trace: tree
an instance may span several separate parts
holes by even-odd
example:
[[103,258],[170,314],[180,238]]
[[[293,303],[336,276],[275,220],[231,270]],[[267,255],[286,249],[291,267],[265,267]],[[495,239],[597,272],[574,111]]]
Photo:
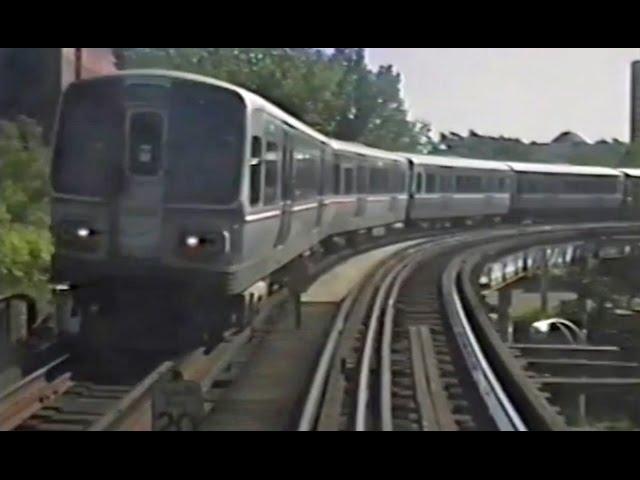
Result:
[[640,168],[640,142],[633,142],[628,148],[622,159],[621,158],[620,166],[624,168]]
[[365,48],[336,48],[331,54],[320,49],[302,48],[125,48],[114,51],[120,68],[164,68],[202,74],[235,84],[253,91],[326,135],[346,141],[354,141],[389,150],[424,152],[430,148],[430,128],[427,122],[410,121],[401,93],[401,77],[392,66],[381,67],[376,71],[371,70],[365,61]]
[[15,290],[26,291],[41,295],[46,291],[47,275],[50,259],[53,249],[51,237],[49,233],[48,206],[48,179],[47,152],[42,142],[41,130],[31,121],[21,117],[14,123],[5,122],[0,124],[0,294]]

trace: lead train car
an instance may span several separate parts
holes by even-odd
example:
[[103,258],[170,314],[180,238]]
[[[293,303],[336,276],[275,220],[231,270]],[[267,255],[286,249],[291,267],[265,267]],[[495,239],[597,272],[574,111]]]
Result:
[[[133,71],[71,84],[62,100],[52,164],[52,226],[56,247],[53,263],[53,281],[77,286],[74,297],[82,312],[118,308],[122,311],[135,312],[139,306],[158,304],[159,315],[176,316],[166,334],[170,339],[181,325],[193,320],[200,326],[227,308],[219,300],[228,300],[321,241],[328,224],[322,216],[325,178],[331,172],[332,152],[328,139],[250,92],[218,81],[194,75],[160,71]],[[200,312],[184,314],[184,304],[202,307]],[[165,305],[173,299],[180,299],[182,305]],[[140,315],[134,315],[124,322],[138,322]]]
[[255,278],[274,270],[318,242],[323,234],[321,209],[323,165],[331,158],[329,140],[255,95],[228,84],[193,75],[156,71],[132,72],[76,83],[66,92],[60,117],[53,163],[53,216],[57,245],[54,275],[74,283],[86,283],[93,276],[116,276],[154,273],[172,276],[181,272],[188,276],[202,269],[219,273],[228,292],[243,291]]
[[[131,71],[72,84],[65,93],[59,115],[52,166],[52,226],[56,247],[53,263],[53,281],[75,285],[74,296],[85,320],[93,315],[107,317],[111,308],[126,323],[147,331],[140,318],[153,318],[153,314],[137,312],[157,305],[158,315],[173,318],[165,338],[178,336],[177,327],[196,319],[194,331],[201,331],[214,313],[233,309],[221,302],[244,303],[248,289],[258,296],[267,294],[269,276],[328,237],[405,221],[409,174],[407,161],[397,155],[354,144],[330,140],[254,94],[225,83],[195,75],[149,70]],[[130,326],[123,329],[120,336],[135,339]],[[187,315],[183,305],[192,304]],[[182,305],[169,304],[179,298]]]

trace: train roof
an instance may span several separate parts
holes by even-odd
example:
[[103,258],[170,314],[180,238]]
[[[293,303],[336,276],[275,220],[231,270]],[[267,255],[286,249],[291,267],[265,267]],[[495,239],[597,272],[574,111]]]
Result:
[[621,176],[621,173],[617,170],[605,167],[587,166],[580,166],[565,164],[547,164],[537,163],[515,162],[509,162],[506,164],[516,172],[525,173],[560,174],[579,175],[602,176]]
[[640,169],[631,169],[628,168],[624,169],[620,169],[618,170],[622,172],[626,175],[635,178],[640,177]]
[[344,152],[367,156],[393,160],[398,161],[406,161],[404,157],[394,153],[360,144],[359,143],[349,142],[334,139],[330,139],[330,144],[335,151]]
[[423,165],[431,165],[450,168],[460,168],[486,170],[509,171],[511,169],[504,164],[505,163],[489,160],[481,160],[458,157],[428,155],[406,154],[401,154],[411,160],[416,164]]
[[122,77],[138,77],[142,76],[153,77],[160,77],[185,80],[207,84],[230,90],[240,95],[249,108],[259,108],[288,124],[294,128],[313,137],[317,140],[328,144],[330,139],[274,105],[265,99],[250,91],[226,82],[201,75],[168,70],[156,69],[138,69],[136,70],[128,70],[99,77],[93,79],[83,80],[83,82],[89,82],[107,78]]

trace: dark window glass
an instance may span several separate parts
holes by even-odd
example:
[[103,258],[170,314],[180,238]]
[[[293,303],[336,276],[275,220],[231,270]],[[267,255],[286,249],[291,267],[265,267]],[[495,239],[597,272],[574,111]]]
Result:
[[417,172],[416,177],[415,194],[419,194],[423,193],[423,173],[421,172]]
[[170,90],[166,86],[140,83],[126,85],[126,101],[128,104],[141,103],[147,105],[162,106],[166,106],[168,102]]
[[80,196],[105,197],[117,187],[119,174],[122,170],[124,152],[125,114],[122,96],[123,89],[120,81],[101,81],[72,85],[64,96],[54,149],[52,172],[52,181],[54,190],[60,193]]
[[436,176],[432,174],[427,174],[426,177],[425,185],[425,189],[426,193],[436,193]]
[[258,136],[253,136],[252,138],[251,155],[251,159],[254,160],[262,159],[262,139]]
[[261,201],[262,191],[262,173],[263,169],[262,154],[262,139],[258,136],[253,136],[251,146],[250,182],[250,205],[253,206],[259,205]]
[[497,190],[497,178],[492,176],[488,176],[490,177],[484,177],[483,182],[483,191],[486,193],[495,193]]
[[264,205],[272,205],[276,203],[278,199],[278,174],[279,170],[278,166],[278,162],[272,161],[265,161],[264,165],[265,171]]
[[397,168],[398,168],[398,193],[405,194],[407,193],[407,171],[404,165],[399,164]]
[[536,175],[524,173],[526,174],[521,174],[518,178],[519,189],[520,193],[525,194],[535,194],[539,193],[539,183],[534,176]]
[[341,182],[342,174],[341,176],[342,169],[338,160],[337,158],[335,165],[334,163],[334,176],[333,180],[334,182],[334,186],[333,190],[334,194],[339,195],[341,192]]
[[278,175],[279,169],[279,163],[281,160],[281,153],[279,145],[275,142],[267,141],[266,152],[264,164],[265,175],[264,188],[264,197],[263,202],[265,206],[268,206],[277,203],[278,197],[278,189],[279,179]]
[[506,192],[507,190],[506,179],[504,178],[499,178],[498,181],[498,187],[497,191],[500,192]]
[[353,168],[344,168],[344,195],[351,195],[355,193],[354,177],[354,173]]
[[392,170],[392,180],[391,187],[393,193],[405,193],[404,190],[405,186],[404,185],[404,171],[401,164],[394,162]]
[[453,178],[447,175],[441,175],[439,176],[440,188],[440,192],[443,193],[452,193],[454,190]]
[[168,163],[166,200],[171,203],[205,204],[224,205],[232,203],[238,198],[242,164],[245,126],[245,108],[241,99],[237,94],[221,88],[185,81],[175,81],[172,88],[167,146]]
[[389,169],[381,162],[379,162],[383,164],[378,164],[378,166],[372,167],[370,171],[370,189],[371,193],[379,194],[384,193],[389,193],[390,190],[389,185]]
[[162,156],[164,129],[164,121],[162,115],[156,112],[136,112],[130,116],[129,131],[129,170],[131,174],[141,176],[157,176],[162,168]]
[[294,155],[295,167],[295,200],[309,200],[317,197],[318,185],[320,180],[321,146],[310,140],[300,137],[295,139],[295,151]]
[[250,204],[253,206],[260,204],[261,198],[262,172],[262,168],[263,164],[260,162],[251,165],[250,170]]
[[[238,198],[244,143],[244,105],[239,96],[224,89],[187,81],[173,81],[169,94],[165,86],[137,84],[127,87],[127,96],[121,79],[115,80],[99,80],[71,86],[65,96],[54,152],[52,179],[55,190],[61,193],[102,197],[118,188],[123,165],[128,164],[132,174],[154,175],[164,162],[167,168],[166,198],[171,203],[229,204]],[[127,102],[134,102],[137,109],[144,103],[151,109],[159,108],[168,109],[166,146],[164,150],[166,157],[162,163],[162,142],[157,143],[162,129],[160,118],[150,113],[133,114],[129,126],[130,141],[127,163],[124,162],[126,129],[125,124]]]
[[459,193],[481,193],[483,190],[482,177],[472,176],[458,176],[456,179],[456,191]]
[[358,193],[363,194],[367,194],[369,189],[368,184],[368,169],[365,165],[361,165],[357,167],[357,187]]

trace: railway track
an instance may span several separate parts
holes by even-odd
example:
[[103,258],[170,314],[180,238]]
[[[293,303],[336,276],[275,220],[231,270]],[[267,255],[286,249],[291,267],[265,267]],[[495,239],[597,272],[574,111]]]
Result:
[[[183,380],[198,383],[204,396],[215,398],[217,389],[223,389],[229,382],[229,371],[234,361],[234,357],[256,337],[271,313],[290,297],[286,288],[279,291],[265,302],[249,328],[231,335],[210,354],[201,349],[184,356],[183,358],[161,364],[155,370],[135,384],[113,385],[74,380],[73,368],[66,370],[65,365],[69,363],[69,356],[62,357],[42,368],[0,394],[0,431],[15,430],[70,430],[74,431],[95,430],[151,430],[154,426],[152,403],[154,388],[168,375],[177,372]],[[342,261],[375,248],[382,248],[400,240],[393,235],[386,238],[379,238],[319,259],[312,268],[311,279],[318,277]],[[401,240],[410,240],[424,237],[424,233],[417,231],[401,236]],[[204,400],[204,414],[211,408],[212,403]],[[29,318],[37,316],[32,306]]]
[[486,236],[486,233],[442,240],[405,250],[385,263],[369,281],[354,290],[342,305],[334,335],[327,345],[321,366],[318,370],[300,422],[299,430],[385,430],[464,430],[493,428],[493,421],[483,408],[477,408],[482,401],[474,389],[473,379],[461,360],[460,350],[447,319],[440,291],[440,275],[451,254],[470,242]]
[[[545,381],[524,367],[545,364],[544,359],[525,362],[518,358],[522,349],[504,344],[486,318],[477,320],[479,308],[471,284],[470,250],[478,258],[478,246],[527,233],[539,239],[562,237],[578,227],[565,228],[527,227],[461,232],[427,238],[393,255],[349,294],[341,305],[316,371],[300,416],[299,430],[512,430],[565,429],[566,424],[541,388]],[[233,334],[212,351],[198,350],[173,361],[164,363],[134,385],[108,385],[74,381],[72,372],[64,370],[64,357],[30,376],[0,395],[0,430],[109,430],[196,429],[199,422],[215,405],[215,399],[231,382],[234,363],[251,342],[271,312],[288,298],[289,293],[283,289],[270,299],[251,327]],[[193,418],[162,425],[154,406],[158,388],[174,381],[178,389],[195,385],[200,406]],[[329,268],[332,262],[325,261],[318,268],[319,273]],[[594,226],[580,226],[585,231]]]
[[[482,309],[473,288],[469,249],[477,264],[480,249],[485,252],[493,250],[485,244],[499,239],[495,236],[477,233],[407,249],[387,261],[374,276],[352,291],[344,301],[318,367],[301,416],[298,430],[383,430],[437,431],[482,430],[518,431],[537,430],[564,430],[568,427],[558,408],[549,401],[550,395],[540,387],[551,382],[528,368],[536,360],[520,360],[522,347],[515,348],[504,343]],[[528,241],[540,241],[581,234],[560,229],[534,228],[517,232],[532,235]],[[589,228],[582,226],[576,230],[588,232]],[[578,366],[594,362],[574,362]]]
[[203,404],[196,417],[205,416],[212,404],[208,400],[218,387],[218,382],[223,383],[239,351],[248,344],[268,316],[271,306],[278,304],[285,298],[287,292],[283,291],[271,298],[263,311],[251,326],[242,331],[231,334],[213,350],[199,349],[174,361],[165,362],[135,385],[109,385],[73,381],[73,372],[64,370],[64,362],[69,358],[63,357],[38,371],[0,395],[0,431],[14,430],[19,431],[103,431],[110,430],[147,431],[155,429],[194,430],[201,418],[189,418],[182,426],[171,422],[160,422],[160,417],[171,412],[154,411],[154,396],[159,388],[171,382],[180,387],[185,382],[198,388],[200,393],[195,400]]
[[[541,430],[600,430],[597,420],[590,421],[586,412],[587,392],[607,390],[613,399],[624,396],[640,385],[640,365],[637,361],[638,346],[630,343],[624,334],[611,337],[588,339],[579,335],[574,340],[568,334],[569,343],[530,343],[521,339],[515,341],[511,336],[499,331],[495,322],[490,318],[482,300],[483,290],[476,281],[487,262],[493,262],[497,257],[519,255],[535,246],[538,242],[526,239],[504,240],[492,246],[481,246],[468,251],[450,266],[451,271],[457,271],[456,277],[457,287],[462,299],[462,308],[474,312],[474,324],[478,339],[490,356],[489,361],[495,365],[500,381],[520,410],[521,416],[530,429]],[[587,232],[583,240],[607,243],[616,237],[616,232],[603,230],[602,234],[597,231]],[[546,243],[547,252],[573,245],[570,238]],[[581,405],[577,408],[567,401],[567,396]],[[634,418],[634,411],[629,410],[625,413]],[[624,415],[624,411],[617,412]]]

